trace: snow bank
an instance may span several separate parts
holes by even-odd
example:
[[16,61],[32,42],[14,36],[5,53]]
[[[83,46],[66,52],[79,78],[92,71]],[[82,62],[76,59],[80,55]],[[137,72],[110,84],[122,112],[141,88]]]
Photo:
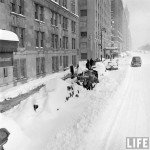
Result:
[[101,62],[97,62],[95,66],[96,68],[94,70],[98,71],[98,78],[100,79],[101,76],[106,74],[106,69],[105,65]]
[[49,75],[45,76],[47,77],[42,77],[38,79],[31,80],[27,83],[13,87],[7,90],[3,91],[0,92],[0,101],[4,101],[5,99],[9,100],[11,98],[17,97],[17,96],[28,92],[43,84],[47,84],[46,83],[50,81],[48,80],[55,80],[55,78],[61,78],[65,76],[65,75],[69,73],[69,70],[66,70],[66,71],[53,74]]
[[[61,150],[82,149],[84,146],[84,141],[88,133],[99,115],[103,113],[109,103],[110,99],[113,95],[123,79],[124,75],[125,69],[120,69],[120,72],[117,71],[109,73],[108,76],[100,76],[100,83],[96,85],[93,91],[88,91],[79,86],[75,84],[70,80],[64,81],[59,78],[60,76],[55,77],[55,76],[40,79],[35,82],[35,86],[31,84],[34,82],[28,83],[33,87],[44,82],[45,86],[39,90],[39,92],[31,96],[27,99],[23,101],[17,106],[4,114],[0,114],[0,127],[6,127],[10,133],[10,136],[5,146],[5,150],[14,150],[18,149],[23,150],[30,150],[28,149],[37,150]],[[104,72],[104,67],[102,63],[97,63],[97,69],[100,74]],[[70,97],[69,101],[66,102],[66,97],[69,97],[71,92],[74,92],[74,96]],[[68,91],[66,87],[71,86],[73,87],[73,91]],[[39,106],[36,111],[32,108],[34,104]],[[82,61],[81,69],[85,69]],[[79,92],[79,97],[74,97]],[[120,78],[120,81],[117,79]],[[25,88],[28,90],[28,87]],[[125,63],[125,61],[122,62]]]

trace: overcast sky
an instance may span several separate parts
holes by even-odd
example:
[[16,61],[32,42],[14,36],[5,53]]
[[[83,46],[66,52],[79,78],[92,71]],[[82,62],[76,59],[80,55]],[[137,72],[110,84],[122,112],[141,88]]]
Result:
[[127,4],[130,14],[130,28],[132,36],[133,49],[135,49],[140,46],[147,43],[150,43],[150,0],[123,0],[125,5]]

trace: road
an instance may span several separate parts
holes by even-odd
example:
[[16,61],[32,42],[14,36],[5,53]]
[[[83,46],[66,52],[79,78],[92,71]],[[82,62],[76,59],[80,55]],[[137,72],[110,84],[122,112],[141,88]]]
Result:
[[84,146],[80,147],[80,149],[91,150],[91,149],[96,150],[125,150],[126,148],[126,137],[150,137],[150,55],[148,54],[140,54],[142,58],[143,62],[143,63],[142,67],[132,68],[130,67],[124,82],[117,92],[116,93],[113,98],[113,102],[109,105],[107,110],[99,117],[99,119],[96,124],[86,138],[86,140],[84,144]]

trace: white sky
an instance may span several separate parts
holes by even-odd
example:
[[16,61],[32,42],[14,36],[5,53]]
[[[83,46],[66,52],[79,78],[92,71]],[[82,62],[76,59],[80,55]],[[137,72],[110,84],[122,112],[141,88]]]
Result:
[[130,14],[130,28],[132,36],[132,40],[133,48],[134,49],[136,50],[138,47],[148,43],[150,43],[150,0],[123,0],[125,5],[127,4]]

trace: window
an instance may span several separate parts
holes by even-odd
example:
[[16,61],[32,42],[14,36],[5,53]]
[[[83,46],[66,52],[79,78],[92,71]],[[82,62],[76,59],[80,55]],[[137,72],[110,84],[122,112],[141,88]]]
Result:
[[62,25],[63,29],[66,29],[67,31],[68,27],[68,19],[65,17],[63,17],[63,24]]
[[63,37],[63,47],[64,49],[68,49],[68,37],[64,36]]
[[15,80],[19,80],[20,76],[19,78],[19,60],[17,59],[15,59],[13,63],[13,76]]
[[86,38],[87,36],[87,32],[81,32],[81,36],[82,38]]
[[72,38],[72,49],[76,49],[76,42],[75,38]]
[[68,56],[63,56],[63,68],[67,68],[68,66]]
[[58,24],[58,14],[56,12],[52,11],[52,13],[51,24],[57,26]]
[[42,6],[40,6],[40,21],[44,21],[44,7]]
[[67,8],[67,0],[63,0],[63,5],[62,3],[63,7]]
[[86,58],[87,60],[87,53],[81,53],[81,59],[85,60]]
[[24,15],[24,0],[20,0],[16,1],[17,0],[11,0],[10,4],[11,2],[11,11],[16,13]]
[[35,46],[38,47],[42,47],[43,49],[44,45],[45,33],[40,31],[35,31]]
[[87,10],[80,10],[80,12],[81,18],[83,16],[87,16]]
[[18,14],[22,14],[23,16],[24,12],[24,0],[19,0],[18,3]]
[[44,74],[45,74],[45,57],[41,57],[41,73]]
[[72,21],[71,21],[71,26],[72,32],[74,32],[75,34],[76,28],[76,22]]
[[39,12],[38,8],[39,10],[39,5],[37,4],[35,4],[35,19],[38,19],[38,10]]
[[40,58],[36,58],[36,75],[40,75]]
[[8,77],[8,68],[3,68],[3,72],[4,78]]
[[52,48],[57,49],[58,47],[58,35],[54,34],[52,34]]
[[42,5],[35,3],[35,19],[37,19],[41,21],[44,21],[44,7]]
[[11,10],[12,12],[16,12],[16,0],[12,0],[11,3]]
[[62,66],[62,56],[60,56],[60,66]]
[[16,33],[18,35],[19,39],[19,45],[20,47],[24,47],[25,45],[25,29],[21,27],[11,26],[11,28],[12,32]]
[[77,66],[76,61],[76,55],[72,55],[72,64],[75,68],[76,64]]
[[39,31],[35,31],[35,37],[36,47],[39,47]]
[[44,32],[41,32],[41,47],[44,47]]
[[26,59],[20,59],[20,78],[26,78]]
[[61,37],[60,40],[60,47],[61,49],[61,45],[62,41],[61,43]]
[[4,3],[4,0],[0,0],[1,3]]
[[36,58],[36,74],[37,76],[45,74],[45,57],[40,57]]
[[59,57],[57,56],[53,56],[52,59],[52,71],[54,72],[58,72],[59,70]]
[[19,44],[20,47],[24,47],[24,43],[25,39],[24,41],[25,37],[25,34],[24,36],[25,32],[25,29],[20,27],[18,28],[19,32],[19,41],[20,39]]
[[13,76],[15,80],[19,80],[27,77],[26,66],[26,59],[22,59],[18,60],[20,59],[15,59],[13,63]]
[[60,14],[59,15],[59,22],[61,25],[62,20],[61,22],[62,18]]

